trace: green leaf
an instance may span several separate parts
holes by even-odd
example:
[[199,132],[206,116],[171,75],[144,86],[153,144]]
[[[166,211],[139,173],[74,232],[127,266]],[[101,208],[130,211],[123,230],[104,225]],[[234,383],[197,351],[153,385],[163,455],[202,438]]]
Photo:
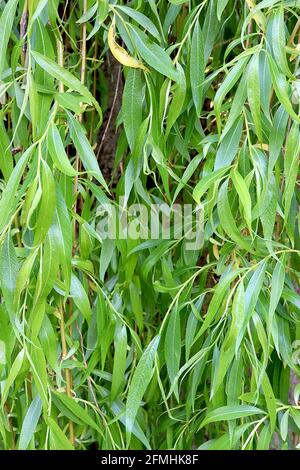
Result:
[[285,277],[285,260],[283,256],[282,258],[277,261],[275,268],[272,275],[272,279],[270,299],[268,319],[269,326],[272,324],[273,317],[278,304],[281,297],[284,285]]
[[84,128],[81,125],[67,110],[66,112],[68,119],[70,130],[71,138],[77,150],[84,167],[86,170],[88,172],[95,177],[102,186],[109,192],[108,187],[100,169],[95,155],[91,146],[85,134]]
[[243,418],[264,413],[264,411],[258,408],[253,406],[243,405],[237,406],[224,406],[214,410],[208,413],[200,425],[200,429],[210,423],[222,421],[226,421],[236,419]]
[[203,196],[205,192],[217,182],[219,182],[224,175],[228,171],[229,167],[225,167],[215,171],[211,172],[207,175],[201,178],[200,180],[195,187],[193,191],[193,197],[195,201],[199,204],[202,196]]
[[234,159],[238,151],[243,127],[243,118],[240,116],[221,140],[216,156],[214,170],[219,170],[230,165]]
[[139,128],[142,122],[143,89],[143,83],[141,77],[141,71],[138,69],[133,69],[129,68],[124,89],[122,105],[122,115],[127,139],[131,150],[133,150],[137,136]]
[[300,135],[299,130],[299,126],[297,123],[293,123],[293,125],[288,135],[286,145],[286,149],[284,163],[285,187],[283,197],[284,204],[285,220],[287,220],[290,210],[292,199],[295,191],[295,187],[297,179],[299,164]]
[[[171,312],[168,322],[165,339],[164,346],[164,352],[170,384],[172,385],[179,370],[180,365],[181,351],[181,339],[180,316],[180,312],[176,306]],[[178,391],[175,387],[175,395],[179,401]]]
[[248,100],[257,136],[259,142],[263,142],[263,138],[261,118],[260,105],[260,97],[261,91],[259,69],[259,54],[255,54],[252,58],[249,64],[248,79],[247,88]]
[[10,232],[6,236],[1,250],[0,259],[0,283],[2,292],[7,310],[12,315],[14,311],[13,306],[14,293],[16,285],[16,281],[19,268],[18,261],[15,250],[12,240]]
[[33,380],[34,383],[39,395],[42,402],[43,412],[45,413],[49,406],[48,395],[48,379],[47,366],[45,356],[40,344],[38,340],[34,338],[35,342],[35,345],[32,345],[30,353],[27,350],[27,358],[30,364],[32,370]]
[[284,16],[284,9],[282,4],[280,7],[275,10],[271,18],[272,32],[271,41],[272,41],[271,45],[274,56],[275,61],[278,65],[282,73],[289,77],[293,77],[288,64],[285,51],[286,41],[285,36],[286,26]]
[[53,218],[55,209],[56,197],[55,181],[52,172],[47,163],[43,159],[42,164],[42,195],[41,200],[38,211],[34,241],[35,246],[39,245],[45,238],[50,227],[52,223]]
[[226,180],[220,188],[218,196],[218,213],[221,225],[224,230],[234,243],[246,250],[251,250],[250,245],[246,238],[241,233],[237,226],[234,218],[232,213],[228,198],[228,180]]
[[94,15],[97,11],[98,7],[98,1],[96,1],[94,5],[87,10],[76,22],[80,24],[88,22]]
[[100,116],[102,116],[101,108],[100,108],[98,103],[89,90],[82,84],[78,78],[77,78],[67,70],[59,65],[51,59],[43,55],[38,52],[30,51],[35,61],[49,74],[54,78],[60,81],[73,90],[76,91],[88,100],[89,103],[94,105]]
[[236,168],[231,171],[232,180],[241,203],[243,209],[244,217],[250,232],[250,234],[252,229],[251,226],[252,217],[251,212],[251,197],[246,183]]
[[66,295],[68,295],[70,287],[71,277],[71,269],[72,247],[72,229],[71,222],[66,205],[65,201],[62,194],[60,190],[57,191],[56,210],[54,219],[54,223],[56,227],[55,233],[56,241],[56,246],[57,252],[59,256],[62,267],[62,271],[65,285]]
[[57,365],[57,342],[56,333],[47,314],[45,315],[39,333],[39,339],[47,360],[52,368],[55,369]]
[[167,117],[166,135],[168,136],[170,131],[172,127],[176,122],[182,111],[186,95],[186,80],[183,68],[181,66],[179,63],[177,63],[178,81],[173,87],[173,96],[172,101],[170,105],[169,110]]
[[270,152],[268,171],[268,177],[271,178],[271,173],[278,158],[284,141],[286,128],[288,120],[288,114],[285,109],[281,104],[277,110],[274,116],[274,122],[270,130],[269,139],[269,154]]
[[126,328],[124,324],[119,324],[119,322],[116,326],[114,341],[114,345],[115,351],[113,371],[112,377],[111,394],[111,400],[113,401],[122,390],[124,385],[124,377],[126,368],[127,346],[127,337]]
[[126,433],[128,442],[129,444],[130,437],[136,418],[136,416],[142,400],[153,374],[153,365],[156,352],[159,344],[160,338],[159,336],[155,336],[149,344],[143,353],[134,372],[129,388],[126,406]]
[[214,319],[220,307],[225,295],[229,285],[235,279],[240,272],[236,270],[231,270],[227,268],[227,270],[223,274],[219,281],[218,285],[216,287],[208,308],[205,318],[200,330],[196,336],[195,341],[205,332],[210,325]]
[[91,428],[95,430],[101,434],[101,431],[93,418],[89,415],[87,411],[78,404],[75,399],[72,398],[65,394],[53,391],[52,393],[76,416],[80,422],[85,424]]
[[2,194],[2,197],[0,201],[0,233],[2,232],[5,226],[8,222],[15,208],[15,206],[18,200],[16,195],[18,187],[24,171],[27,162],[30,156],[32,151],[32,147],[29,147],[23,154],[18,161],[12,173]]
[[219,134],[221,131],[221,107],[224,99],[227,94],[233,87],[239,79],[245,68],[249,57],[244,57],[237,61],[237,62],[231,69],[222,83],[217,92],[214,99],[214,106],[216,117]]
[[76,172],[71,165],[67,155],[62,141],[58,130],[54,123],[52,123],[49,129],[48,134],[48,149],[52,159],[54,163],[60,171],[69,176],[76,176]]
[[32,401],[28,409],[26,414],[22,425],[18,447],[19,450],[26,450],[30,442],[34,435],[41,413],[42,408],[42,404],[39,395],[36,396]]
[[204,46],[204,40],[202,32],[200,26],[199,21],[197,21],[194,28],[191,41],[190,64],[190,78],[191,84],[192,94],[197,116],[200,117],[202,108],[203,86],[204,79],[205,75],[205,69]]
[[185,1],[187,0],[167,0],[172,4],[177,5],[181,5],[187,2]]
[[160,39],[160,35],[156,27],[152,21],[145,15],[139,11],[124,5],[115,5],[115,9],[116,8],[124,13],[128,16],[132,18],[140,25],[148,31],[151,35],[157,39]]
[[225,349],[228,349],[236,344],[236,340],[238,336],[241,326],[242,326],[245,313],[245,293],[243,280],[241,280],[238,285],[235,295],[233,299],[232,308],[232,316],[230,328],[228,332],[227,338],[225,340],[223,344]]
[[174,81],[178,81],[178,75],[174,65],[165,50],[155,43],[150,41],[146,35],[139,29],[130,24],[130,31],[132,38],[134,44],[144,61],[160,73]]
[[[82,96],[80,95],[74,95],[73,93],[67,92],[56,93],[55,98],[56,102],[64,109],[68,109],[72,111],[77,115],[81,114],[82,110],[82,106],[81,105],[84,100]],[[87,101],[86,98],[85,101]]]
[[23,363],[25,352],[22,348],[16,357],[9,371],[9,373],[4,385],[1,396],[1,405],[3,409],[3,407],[6,401],[9,391],[10,388],[14,383],[19,373]]
[[71,283],[70,292],[71,296],[74,301],[75,304],[87,322],[90,323],[91,319],[91,309],[89,301],[88,296],[83,286],[79,280],[75,275],[76,274],[72,274],[71,277]]
[[287,409],[282,416],[281,420],[280,421],[280,435],[283,441],[285,441],[287,440],[288,432],[289,411],[289,409]]
[[276,410],[277,410],[275,397],[270,381],[266,373],[263,375],[262,382],[262,388],[264,393],[267,406],[270,422],[270,431],[272,435],[275,430],[276,422]]
[[238,340],[236,344],[236,351],[240,345],[245,331],[256,306],[263,284],[264,279],[267,265],[266,260],[263,260],[252,275],[245,292],[245,314],[244,318],[243,325],[240,330]]
[[217,5],[217,16],[219,21],[220,21],[222,14],[225,9],[227,5],[229,0],[218,0]]
[[5,5],[0,20],[0,80],[1,80],[6,61],[6,56],[7,48],[12,29],[18,3],[18,0],[9,0]]
[[49,417],[47,419],[47,423],[50,429],[50,449],[53,450],[74,450],[74,448],[66,436],[55,421],[55,420]]
[[279,70],[273,58],[269,54],[268,56],[269,65],[272,79],[273,86],[278,99],[292,119],[293,119],[300,124],[300,119],[294,110],[291,102],[289,97],[290,91],[288,84],[285,77]]

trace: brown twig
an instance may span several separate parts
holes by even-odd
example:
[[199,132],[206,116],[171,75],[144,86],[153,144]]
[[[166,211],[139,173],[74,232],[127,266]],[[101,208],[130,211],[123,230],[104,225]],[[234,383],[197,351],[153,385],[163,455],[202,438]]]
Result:
[[121,74],[121,65],[118,70],[117,81],[113,101],[107,123],[102,136],[97,152],[97,159],[99,159],[100,154],[109,128],[113,113],[115,107],[119,89]]
[[[28,2],[29,1],[25,0],[22,14],[20,22],[20,39],[22,40],[26,34],[28,21]],[[26,56],[27,46],[25,38],[24,41],[22,48],[21,57],[21,62],[24,67],[26,60]]]
[[[90,130],[89,139],[92,144],[94,127],[95,113],[95,109],[92,110],[91,121]],[[96,97],[97,87],[97,69],[95,66],[93,73],[93,96]],[[97,37],[95,40],[94,47],[93,62],[95,62],[97,58],[98,52],[98,42]]]

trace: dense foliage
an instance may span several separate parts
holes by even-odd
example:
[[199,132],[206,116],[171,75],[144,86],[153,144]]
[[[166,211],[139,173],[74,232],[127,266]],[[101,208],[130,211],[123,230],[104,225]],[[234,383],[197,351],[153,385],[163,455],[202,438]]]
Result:
[[[0,449],[240,449],[297,448],[300,430],[300,361],[299,239],[300,61],[300,2],[295,0],[188,0],[75,1],[42,0],[0,0],[0,42],[0,288]],[[97,227],[107,202],[118,208],[139,202],[150,208],[151,204],[202,204],[204,209],[204,241],[202,247],[187,251],[184,237],[165,239],[102,238]]]

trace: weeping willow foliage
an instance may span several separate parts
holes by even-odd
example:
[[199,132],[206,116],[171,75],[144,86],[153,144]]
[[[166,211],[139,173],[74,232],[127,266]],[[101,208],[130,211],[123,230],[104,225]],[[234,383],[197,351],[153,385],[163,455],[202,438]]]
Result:
[[[146,0],[116,1],[0,0],[0,294],[0,449],[293,449],[299,446],[300,420],[300,372],[299,199],[300,1],[278,0]],[[108,202],[117,208],[122,196],[128,204],[202,204],[204,211],[204,240],[202,248],[186,251],[184,239],[101,239],[97,227],[101,212]]]

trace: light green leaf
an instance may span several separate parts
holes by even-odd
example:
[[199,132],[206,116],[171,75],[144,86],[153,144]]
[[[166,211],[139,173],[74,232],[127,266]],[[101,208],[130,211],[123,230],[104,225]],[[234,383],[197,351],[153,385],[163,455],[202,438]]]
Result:
[[83,286],[79,280],[75,275],[76,274],[72,274],[71,279],[71,283],[70,292],[71,296],[79,310],[88,323],[90,323],[91,319],[91,309],[89,301],[88,296]]
[[231,172],[232,180],[234,185],[242,206],[245,220],[249,229],[250,233],[251,233],[252,228],[251,227],[251,222],[252,218],[251,213],[251,199],[249,191],[246,183],[236,168]]
[[193,191],[193,198],[199,205],[201,198],[208,189],[213,186],[213,184],[221,180],[221,179],[225,174],[228,171],[229,167],[225,167],[218,170],[214,171],[203,177],[200,180],[195,187]]
[[19,450],[26,450],[30,442],[34,435],[36,428],[38,422],[40,417],[42,408],[42,404],[39,395],[36,396],[32,401],[28,409],[26,414],[22,425],[18,447]]
[[49,425],[50,431],[50,449],[53,450],[74,450],[74,448],[66,436],[55,421],[55,420],[49,417],[47,419],[47,424]]
[[18,0],[9,0],[6,4],[2,12],[0,20],[0,81],[2,76],[5,65],[7,48],[15,16],[18,3]]
[[102,116],[101,108],[100,108],[98,103],[89,90],[82,84],[78,78],[77,78],[66,69],[60,66],[55,62],[47,57],[43,55],[38,52],[30,51],[35,61],[49,74],[54,78],[60,81],[73,90],[76,91],[88,100],[89,103],[94,105],[100,116]]
[[144,33],[139,29],[131,25],[130,26],[130,30],[132,37],[133,42],[141,56],[148,65],[152,67],[160,73],[174,81],[178,80],[177,72],[167,52],[155,43],[150,41]]
[[62,141],[58,130],[54,123],[52,123],[49,129],[48,136],[48,149],[52,159],[54,163],[60,171],[69,176],[76,176],[76,172],[71,165],[67,155]]
[[19,268],[18,261],[15,250],[12,240],[10,232],[8,232],[3,244],[1,251],[0,258],[0,283],[6,307],[9,313],[13,315],[13,305],[14,293],[16,285],[16,281]]
[[122,113],[126,135],[131,150],[133,150],[137,136],[142,120],[143,91],[143,83],[141,77],[141,71],[138,69],[129,68],[124,89],[122,105]]
[[257,136],[259,142],[263,142],[263,138],[261,118],[260,105],[260,94],[261,88],[260,84],[259,67],[259,54],[255,54],[250,61],[249,65],[248,78],[247,88],[248,100]]
[[200,117],[201,113],[203,93],[202,94],[203,87],[203,83],[205,75],[205,69],[204,46],[204,40],[200,25],[198,20],[195,25],[193,32],[191,41],[190,64],[190,78],[191,82],[192,94],[197,116]]
[[149,344],[143,353],[134,372],[129,388],[126,406],[126,430],[127,440],[129,441],[136,418],[137,413],[141,403],[141,401],[152,377],[153,373],[153,365],[156,352],[159,344],[160,338],[159,336],[155,336]]
[[[180,317],[180,313],[175,305],[169,317],[166,333],[164,345],[164,352],[167,368],[170,383],[171,387],[179,370],[180,365],[181,349],[181,338]],[[177,398],[179,401],[177,386],[174,391]]]
[[95,430],[101,434],[101,429],[100,431],[99,427],[95,421],[88,413],[88,412],[77,403],[75,399],[72,398],[65,394],[57,392],[53,391],[55,392],[52,392],[63,404],[65,406],[77,417],[79,421],[85,424],[91,428]]
[[243,405],[237,406],[224,406],[214,410],[208,413],[200,425],[200,429],[210,423],[235,419],[243,418],[264,413],[262,410],[253,406]]
[[95,177],[102,186],[108,191],[108,187],[106,182],[99,167],[96,157],[90,144],[85,134],[84,128],[81,125],[72,115],[72,114],[66,111],[70,128],[71,137],[85,169],[88,172]]
[[237,154],[242,133],[243,125],[243,118],[240,116],[221,140],[216,156],[214,170],[218,170],[229,166],[232,162]]
[[111,395],[112,402],[122,390],[124,386],[125,372],[126,368],[127,346],[127,337],[126,328],[124,324],[120,324],[118,323],[115,330],[114,345],[115,350],[113,372],[112,376]]

